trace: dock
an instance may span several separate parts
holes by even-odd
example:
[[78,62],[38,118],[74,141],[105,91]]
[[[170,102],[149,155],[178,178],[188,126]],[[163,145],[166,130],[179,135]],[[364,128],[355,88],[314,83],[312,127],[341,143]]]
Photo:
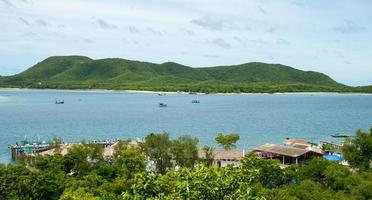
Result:
[[19,157],[25,155],[30,155],[48,150],[50,148],[50,144],[46,143],[25,143],[27,144],[17,145],[19,144],[12,145],[10,146],[11,150],[11,156],[12,160],[16,160]]
[[[8,146],[11,150],[11,157],[13,161],[16,161],[19,157],[24,156],[33,156],[36,154],[50,154],[53,149],[53,142],[45,143],[47,142],[41,142],[35,141],[37,142],[22,141],[19,145],[18,143]],[[111,146],[117,142],[116,138],[115,140],[95,140],[84,142],[86,144],[98,144],[102,146],[104,148],[110,147]],[[62,143],[57,145],[60,145],[62,150],[66,148],[66,154],[68,149],[74,145],[81,144],[83,143],[81,142],[79,143]]]

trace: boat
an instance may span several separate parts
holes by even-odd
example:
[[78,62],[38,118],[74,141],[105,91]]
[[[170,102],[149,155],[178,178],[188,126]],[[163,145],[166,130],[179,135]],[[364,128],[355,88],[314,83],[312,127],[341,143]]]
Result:
[[167,107],[167,104],[163,103],[159,103],[159,107]]
[[200,103],[200,101],[198,100],[192,100],[192,103]]
[[190,95],[197,95],[197,93],[195,92],[189,92]]
[[64,104],[64,100],[55,100],[55,104]]
[[352,135],[346,134],[332,134],[329,136],[337,138],[345,138],[352,137]]
[[166,96],[166,93],[158,93],[158,96]]

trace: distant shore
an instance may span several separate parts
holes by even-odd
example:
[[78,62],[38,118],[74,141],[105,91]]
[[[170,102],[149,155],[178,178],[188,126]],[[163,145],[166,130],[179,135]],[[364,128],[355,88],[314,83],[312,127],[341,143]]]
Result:
[[[99,93],[124,93],[147,94],[160,94],[183,95],[193,95],[188,92],[181,91],[179,92],[163,91],[159,91],[137,90],[120,90],[98,89],[48,89],[26,88],[1,88],[0,86],[0,91],[48,91],[71,92],[76,92]],[[343,95],[372,95],[371,93],[363,93],[341,92],[286,92],[264,93],[208,93],[196,92],[197,95],[295,95],[322,95],[326,94]]]

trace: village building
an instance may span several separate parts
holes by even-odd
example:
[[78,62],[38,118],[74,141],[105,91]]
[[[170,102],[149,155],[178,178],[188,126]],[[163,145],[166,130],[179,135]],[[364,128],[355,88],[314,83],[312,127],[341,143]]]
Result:
[[283,165],[298,164],[298,163],[302,164],[308,160],[309,160],[315,157],[320,157],[324,154],[323,153],[317,149],[315,150],[311,147],[304,147],[300,148],[292,146],[285,146],[274,144],[265,144],[253,150],[260,156],[260,157],[270,159],[276,159],[280,160]]
[[[212,154],[213,159],[213,164],[217,165],[220,167],[224,167],[230,164],[232,164],[235,166],[240,166],[240,161],[245,155],[245,151],[233,150],[214,150]],[[206,157],[206,153],[202,150],[201,149],[198,153],[199,160],[200,159],[205,159]]]

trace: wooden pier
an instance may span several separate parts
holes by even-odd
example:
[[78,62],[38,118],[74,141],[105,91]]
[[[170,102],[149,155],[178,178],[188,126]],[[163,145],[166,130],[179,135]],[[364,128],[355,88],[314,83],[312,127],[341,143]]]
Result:
[[11,156],[12,160],[16,160],[19,156],[28,155],[33,155],[33,154],[42,152],[48,150],[50,147],[50,145],[45,143],[34,143],[32,144],[17,145],[12,145],[10,146],[11,150]]
[[[51,149],[53,145],[52,145],[54,142],[47,143],[43,142],[34,142],[22,141],[21,144],[15,144],[8,146],[11,150],[11,157],[13,161],[17,160],[20,156],[33,156],[40,153],[45,152]],[[98,144],[102,146],[104,148],[108,147],[114,144],[118,140],[94,140],[85,142],[83,143],[87,144]],[[62,143],[59,141],[61,143],[56,145],[65,146],[71,146],[77,144],[83,144],[81,143]]]

